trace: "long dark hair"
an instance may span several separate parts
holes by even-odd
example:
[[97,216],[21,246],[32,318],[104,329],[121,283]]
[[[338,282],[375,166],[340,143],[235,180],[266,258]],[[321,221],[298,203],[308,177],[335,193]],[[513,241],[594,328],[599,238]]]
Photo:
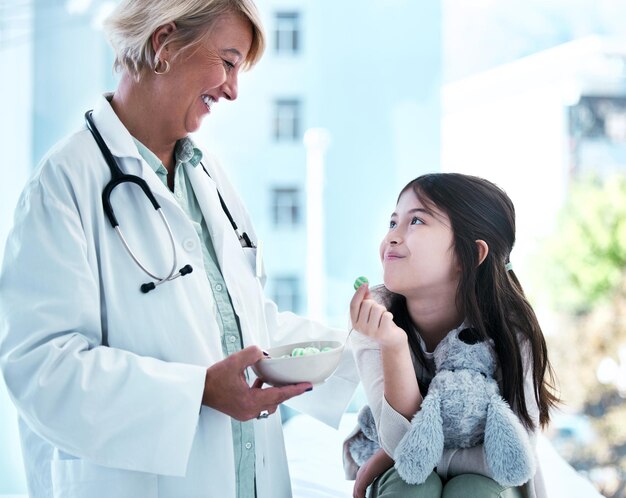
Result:
[[[435,207],[447,214],[450,220],[454,239],[454,251],[461,269],[461,277],[457,291],[457,305],[469,323],[478,330],[482,337],[493,339],[502,373],[502,395],[528,429],[534,425],[528,411],[524,396],[524,375],[519,334],[528,340],[532,357],[532,372],[535,398],[539,409],[539,424],[544,427],[549,421],[549,409],[559,401],[554,390],[554,375],[548,359],[546,343],[535,313],[525,296],[521,285],[513,271],[506,268],[515,240],[515,211],[513,203],[505,192],[494,184],[482,178],[454,173],[435,173],[421,176],[407,184],[400,194],[412,189],[424,206]],[[407,331],[410,347],[419,360],[424,358],[409,315],[404,297],[384,288],[379,291],[397,325]],[[476,240],[484,240],[489,248],[487,256],[480,266]]]

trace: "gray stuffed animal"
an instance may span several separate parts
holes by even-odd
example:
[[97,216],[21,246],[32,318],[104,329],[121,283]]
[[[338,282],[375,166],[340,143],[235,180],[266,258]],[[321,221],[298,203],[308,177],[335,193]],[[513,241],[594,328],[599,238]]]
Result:
[[360,467],[380,449],[375,421],[369,406],[366,405],[360,410],[357,421],[361,431],[354,436],[349,443],[349,451],[355,463]]
[[445,448],[467,448],[483,443],[486,462],[495,481],[504,486],[518,486],[528,481],[535,473],[535,462],[528,434],[499,392],[498,384],[493,377],[496,369],[496,359],[492,348],[488,342],[482,341],[475,330],[467,328],[460,331],[452,331],[440,342],[434,353],[436,371],[420,409],[413,418],[411,428],[399,443],[394,454],[395,466],[401,478],[411,484],[423,483],[437,465]]

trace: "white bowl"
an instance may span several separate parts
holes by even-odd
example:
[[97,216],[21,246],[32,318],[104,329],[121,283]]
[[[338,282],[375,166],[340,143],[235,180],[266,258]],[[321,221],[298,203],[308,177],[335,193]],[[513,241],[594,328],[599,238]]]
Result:
[[[337,367],[344,348],[343,343],[336,341],[307,341],[270,348],[267,351],[271,357],[261,359],[251,366],[254,373],[266,383],[275,386],[281,386],[303,382],[310,382],[314,385],[321,384],[333,374]],[[281,358],[285,355],[290,355],[294,348],[302,348],[311,346],[320,349],[330,346],[331,350],[311,355]]]

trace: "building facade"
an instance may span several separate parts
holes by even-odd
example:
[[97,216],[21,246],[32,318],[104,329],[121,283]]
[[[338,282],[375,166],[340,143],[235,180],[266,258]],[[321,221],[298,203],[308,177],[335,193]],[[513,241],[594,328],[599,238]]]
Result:
[[[379,243],[386,230],[400,187],[423,172],[439,170],[441,57],[441,5],[437,1],[381,0],[334,2],[327,0],[258,1],[269,43],[262,61],[248,73],[241,76],[237,103],[219,103],[198,134],[197,140],[218,156],[246,201],[263,243],[268,276],[267,293],[281,308],[309,314],[343,327],[347,326],[347,309],[355,276],[367,275],[372,283],[380,282]],[[304,142],[307,131],[318,137]],[[306,183],[316,177],[321,185]]]

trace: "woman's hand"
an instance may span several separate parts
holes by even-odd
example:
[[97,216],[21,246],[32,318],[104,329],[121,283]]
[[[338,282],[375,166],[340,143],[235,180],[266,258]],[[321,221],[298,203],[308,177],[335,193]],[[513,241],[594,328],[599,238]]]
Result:
[[261,349],[256,346],[250,346],[216,363],[207,369],[202,404],[208,406],[228,415],[237,420],[244,421],[256,418],[261,412],[266,411],[273,415],[280,403],[303,393],[312,387],[310,383],[303,383],[280,387],[262,388],[263,382],[257,378],[252,386],[248,385],[245,376],[245,369],[263,357]]
[[380,449],[360,467],[357,473],[355,484],[353,491],[353,498],[365,498],[366,490],[373,482],[379,476],[392,466],[394,462],[392,458],[388,456],[384,450]]
[[399,349],[407,346],[407,334],[393,322],[393,315],[382,305],[378,303],[370,297],[369,289],[367,285],[362,285],[356,292],[351,300],[350,311],[352,327],[359,332],[369,337],[380,344],[382,348]]

